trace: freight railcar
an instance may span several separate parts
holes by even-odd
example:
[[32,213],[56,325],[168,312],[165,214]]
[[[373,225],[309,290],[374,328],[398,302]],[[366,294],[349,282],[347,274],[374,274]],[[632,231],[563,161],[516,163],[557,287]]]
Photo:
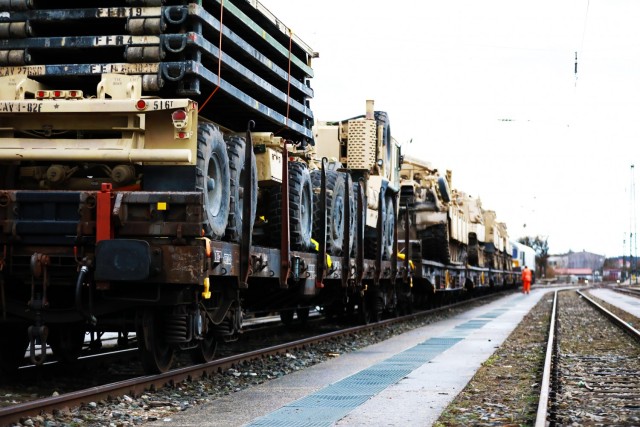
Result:
[[13,373],[27,350],[33,363],[43,364],[48,345],[58,360],[72,363],[82,351],[86,332],[117,332],[123,337],[135,331],[143,365],[151,373],[170,369],[176,351],[189,351],[199,362],[213,359],[218,342],[238,339],[246,312],[279,311],[284,321],[295,311],[304,319],[313,305],[329,312],[357,311],[365,322],[413,305],[416,299],[426,304],[493,284],[512,284],[516,277],[500,265],[477,266],[424,259],[424,242],[413,238],[409,219],[412,202],[400,193],[401,149],[391,135],[388,115],[367,103],[366,114],[346,120],[316,122],[310,108],[313,51],[258,2],[228,1],[97,0],[89,3],[21,0],[0,3],[0,324],[0,370]]

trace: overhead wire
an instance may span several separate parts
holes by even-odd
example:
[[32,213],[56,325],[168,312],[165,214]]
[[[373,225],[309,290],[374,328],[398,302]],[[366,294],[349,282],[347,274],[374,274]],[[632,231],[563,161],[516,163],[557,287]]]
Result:
[[580,49],[577,51],[575,51],[574,64],[574,75],[575,79],[574,86],[577,86],[578,74],[578,52],[583,52],[588,20],[588,16],[589,10],[590,0],[587,0],[587,5],[584,18],[582,35],[580,45]]

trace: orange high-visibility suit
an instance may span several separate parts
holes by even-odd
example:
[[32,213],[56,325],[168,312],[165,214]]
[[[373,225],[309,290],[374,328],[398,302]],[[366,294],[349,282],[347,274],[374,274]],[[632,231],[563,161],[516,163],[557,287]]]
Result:
[[531,283],[532,277],[532,273],[530,269],[526,266],[525,266],[523,271],[522,271],[523,293],[528,294],[529,294],[530,290]]

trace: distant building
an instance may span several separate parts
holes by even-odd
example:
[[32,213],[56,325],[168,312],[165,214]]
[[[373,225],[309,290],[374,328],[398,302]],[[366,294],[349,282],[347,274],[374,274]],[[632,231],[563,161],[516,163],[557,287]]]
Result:
[[554,272],[557,281],[571,283],[582,282],[589,280],[594,282],[602,280],[602,276],[605,259],[605,256],[584,251],[580,252],[570,252],[566,254],[549,256],[548,265]]
[[627,273],[632,269],[634,264],[630,256],[616,256],[618,257],[608,258],[606,266],[603,270],[603,278],[608,281],[625,280],[625,270]]

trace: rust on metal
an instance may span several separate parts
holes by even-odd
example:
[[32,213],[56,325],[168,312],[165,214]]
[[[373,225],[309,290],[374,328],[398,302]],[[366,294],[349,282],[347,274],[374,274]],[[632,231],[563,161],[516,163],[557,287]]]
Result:
[[253,147],[251,129],[255,126],[255,122],[249,121],[246,132],[245,153],[244,165],[246,171],[243,191],[243,208],[242,235],[240,243],[240,252],[239,267],[240,273],[238,277],[238,284],[240,289],[248,289],[248,279],[250,272],[250,251],[252,243],[252,225],[251,221],[253,192],[254,180],[254,174],[252,173]]
[[397,254],[398,248],[398,212],[397,208],[398,200],[398,193],[393,192],[391,198],[392,196],[392,204],[394,223],[392,243],[392,248],[390,256],[391,266],[391,281],[395,282],[398,272],[398,258]]
[[112,184],[108,183],[103,183],[101,187],[101,191],[97,193],[96,220],[97,225],[96,228],[96,242],[103,240],[109,240],[113,238],[113,230],[111,224],[111,206]]
[[319,198],[320,224],[318,228],[320,231],[318,238],[319,247],[318,254],[316,282],[316,288],[323,288],[324,286],[323,281],[325,277],[327,269],[327,257],[326,232],[327,228],[326,197],[326,167],[327,159],[323,158],[321,162],[321,184]]
[[288,169],[289,157],[286,141],[283,147],[282,161],[281,205],[281,239],[280,262],[281,269],[280,274],[280,287],[284,289],[288,288],[288,281],[291,271],[290,248],[290,229],[289,206],[289,188]]

